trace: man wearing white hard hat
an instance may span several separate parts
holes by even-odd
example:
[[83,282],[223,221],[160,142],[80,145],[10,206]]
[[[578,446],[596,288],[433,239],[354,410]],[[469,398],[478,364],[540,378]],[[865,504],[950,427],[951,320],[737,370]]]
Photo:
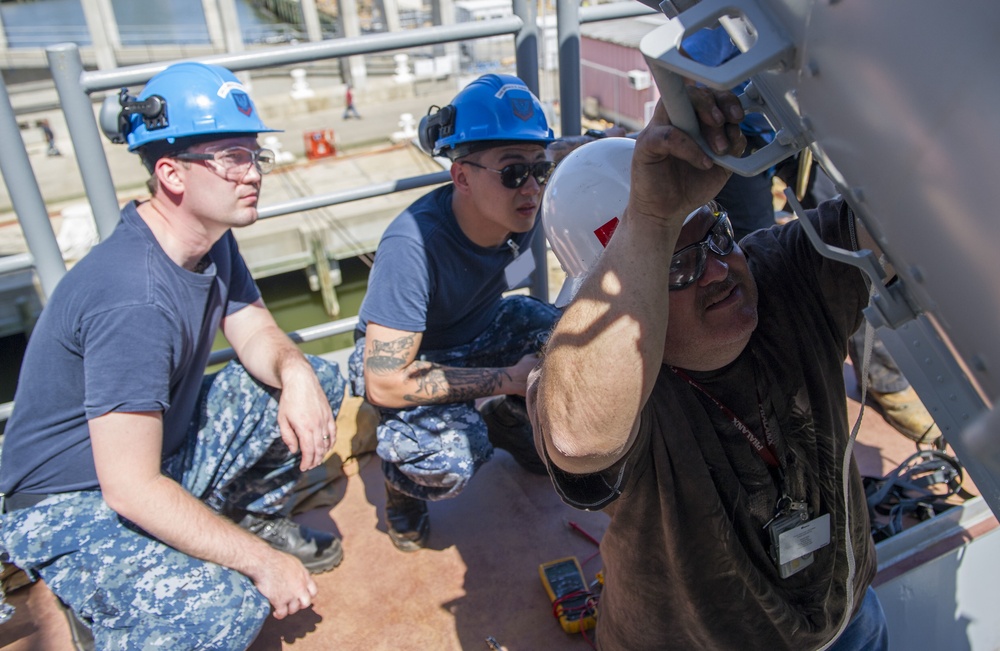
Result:
[[[725,210],[710,202],[729,175],[668,120],[661,105],[633,148],[630,171],[622,171],[630,146],[603,140],[584,145],[561,162],[544,194],[543,222],[575,295],[551,335],[542,363],[529,377],[528,404],[538,447],[560,496],[576,508],[606,510],[612,519],[601,545],[605,582],[597,610],[598,650],[721,649],[888,649],[885,620],[871,584],[876,567],[863,486],[850,452],[843,370],[848,336],[858,328],[869,293],[860,270],[819,256],[798,222],[752,234],[737,245]],[[736,126],[743,115],[732,95],[693,91],[706,142],[729,142],[718,153],[740,154],[744,141]],[[822,204],[808,216],[826,242],[847,249],[876,248],[844,203]]]

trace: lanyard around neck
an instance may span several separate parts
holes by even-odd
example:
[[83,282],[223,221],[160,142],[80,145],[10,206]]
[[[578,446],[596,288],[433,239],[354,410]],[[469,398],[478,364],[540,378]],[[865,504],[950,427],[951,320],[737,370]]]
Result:
[[679,377],[706,396],[731,422],[736,429],[740,432],[768,466],[777,469],[781,474],[781,468],[778,460],[774,437],[768,424],[760,396],[759,387],[757,389],[757,401],[761,424],[765,435],[763,440],[754,432],[726,405],[681,369],[671,366],[671,370]]

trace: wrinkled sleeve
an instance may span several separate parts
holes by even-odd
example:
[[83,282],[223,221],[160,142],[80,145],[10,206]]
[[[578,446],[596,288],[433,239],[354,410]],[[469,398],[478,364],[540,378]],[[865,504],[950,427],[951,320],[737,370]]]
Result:
[[373,322],[386,327],[409,332],[422,332],[426,331],[427,311],[431,296],[431,280],[425,253],[422,247],[407,237],[394,236],[383,239],[378,248],[375,262],[369,280],[362,316],[365,322]]
[[607,468],[599,472],[582,475],[565,472],[553,463],[547,451],[543,449],[544,458],[556,491],[565,503],[577,509],[593,511],[601,510],[610,505],[629,490],[636,478],[646,470],[650,460],[647,454],[651,432],[651,411],[648,403],[641,416],[639,431],[630,449],[623,457]]
[[174,338],[169,320],[163,311],[150,304],[111,309],[97,314],[82,322],[79,334],[80,344],[83,351],[85,394],[84,404],[87,418],[92,419],[111,412],[165,411],[170,405],[170,384],[177,361]]

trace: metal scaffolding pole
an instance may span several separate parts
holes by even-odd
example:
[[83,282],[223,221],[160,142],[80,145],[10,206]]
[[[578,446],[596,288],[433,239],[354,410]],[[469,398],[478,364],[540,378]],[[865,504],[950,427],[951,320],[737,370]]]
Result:
[[5,142],[5,152],[0,158],[0,169],[26,241],[34,259],[34,266],[44,293],[48,297],[64,274],[66,269],[47,210],[32,169],[5,83],[0,75],[0,141]]
[[580,26],[578,2],[574,0],[557,0],[557,32],[560,90],[560,119],[561,129],[560,136],[580,136],[582,124],[580,50]]
[[73,144],[78,165],[101,240],[110,236],[118,221],[120,210],[108,162],[105,156],[89,95],[83,89],[81,80],[84,70],[78,46],[70,42],[49,47],[46,51],[52,75]]

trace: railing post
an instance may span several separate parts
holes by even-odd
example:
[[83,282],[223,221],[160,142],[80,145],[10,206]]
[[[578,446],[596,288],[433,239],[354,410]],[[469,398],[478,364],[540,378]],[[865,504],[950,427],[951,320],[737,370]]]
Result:
[[[524,0],[513,0],[513,13],[522,20],[523,26],[515,36],[516,69],[517,75],[536,96],[540,95],[539,85],[538,32],[535,3]],[[529,286],[530,295],[548,302],[547,248],[544,234],[535,237],[531,250],[535,261],[535,268]]]
[[0,142],[6,143],[0,150],[0,172],[3,176],[16,214],[26,241],[34,259],[34,266],[44,293],[48,297],[64,274],[66,269],[46,207],[33,172],[4,80],[0,74]]
[[575,136],[581,134],[581,73],[580,50],[580,25],[578,0],[557,0],[557,30],[560,89],[561,136]]
[[52,76],[75,151],[75,155],[99,234],[102,240],[110,235],[118,222],[120,210],[114,185],[89,96],[82,88],[80,80],[84,70],[78,47],[71,42],[48,47],[46,51]]
[[512,0],[513,13],[522,20],[523,26],[515,35],[515,48],[517,76],[521,79],[536,96],[540,96],[539,88],[538,57],[538,32],[535,3],[524,0]]

